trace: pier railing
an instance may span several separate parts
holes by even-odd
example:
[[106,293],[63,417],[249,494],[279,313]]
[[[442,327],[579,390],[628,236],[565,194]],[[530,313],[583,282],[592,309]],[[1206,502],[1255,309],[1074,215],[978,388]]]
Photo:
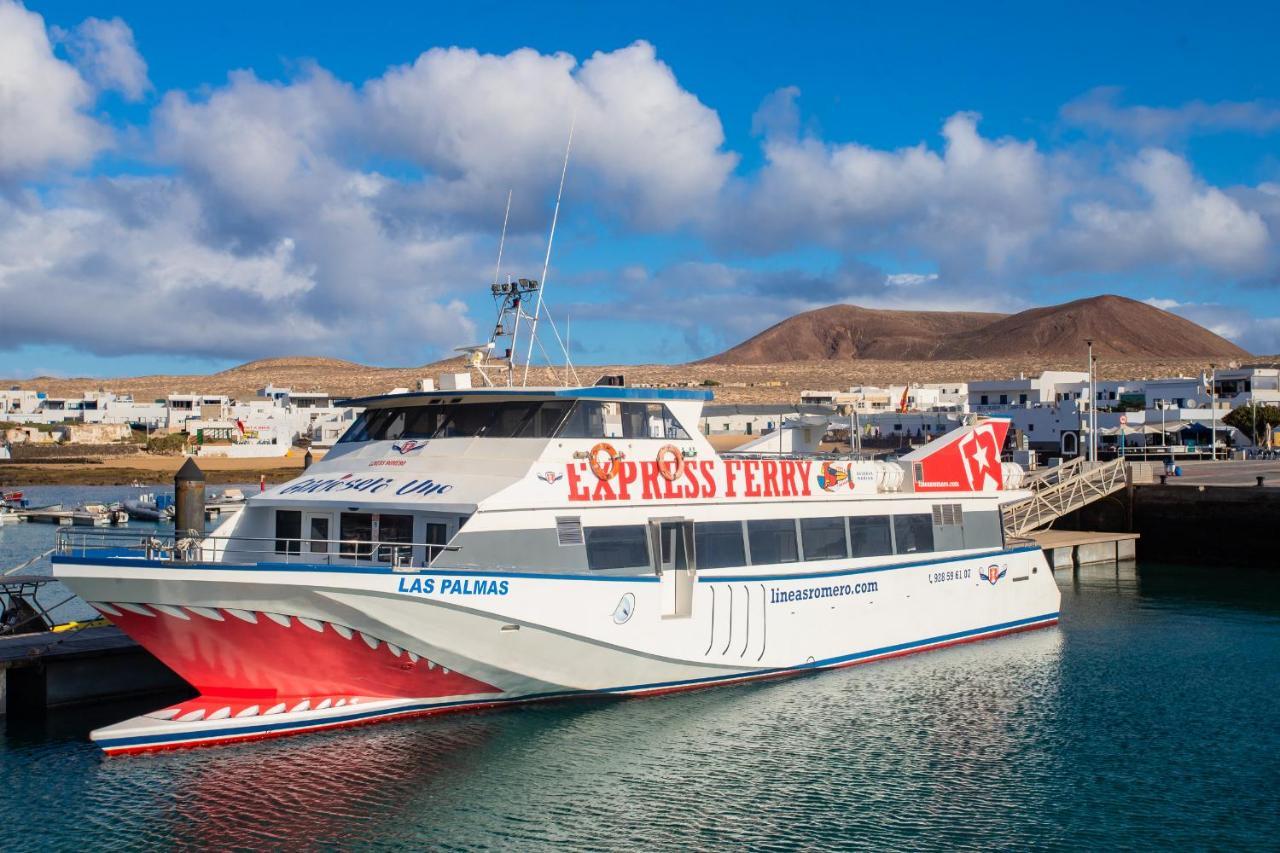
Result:
[[116,558],[131,557],[170,563],[210,562],[249,566],[265,563],[347,565],[387,564],[395,571],[427,566],[443,552],[460,550],[460,546],[425,542],[395,542],[355,539],[318,539],[205,535],[143,534],[125,529],[81,530],[63,528],[58,530],[54,553],[59,556]]

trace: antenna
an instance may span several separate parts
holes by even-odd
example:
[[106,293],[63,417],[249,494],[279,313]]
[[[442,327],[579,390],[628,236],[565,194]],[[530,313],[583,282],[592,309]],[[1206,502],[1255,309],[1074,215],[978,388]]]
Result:
[[542,306],[544,289],[547,278],[549,263],[565,181],[574,131],[576,123],[576,108],[570,126],[562,170],[562,174],[553,215],[553,219],[549,235],[541,282],[536,302],[531,329],[531,335],[526,357],[526,361],[522,384],[527,385],[528,374],[531,361],[534,340],[536,335],[538,321]]
[[503,225],[498,250],[497,259],[493,281],[497,283],[501,281],[500,272],[506,233],[508,225],[510,208],[512,199],[512,190],[509,189]]
[[[495,284],[501,282],[500,273],[506,232],[508,227],[510,209],[513,191],[509,188],[508,196],[498,251],[495,272],[493,280]],[[512,375],[513,371],[509,364],[507,374],[508,386],[512,385]],[[503,309],[500,305],[497,325],[501,325]],[[518,331],[518,317],[515,330]],[[488,376],[483,374],[485,378],[488,383]],[[514,333],[513,335],[513,346],[514,344]]]

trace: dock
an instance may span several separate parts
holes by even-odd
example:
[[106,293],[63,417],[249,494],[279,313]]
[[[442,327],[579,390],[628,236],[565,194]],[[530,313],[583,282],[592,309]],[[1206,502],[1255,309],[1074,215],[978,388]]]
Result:
[[180,678],[116,627],[92,627],[73,632],[46,632],[0,637],[0,714],[42,714],[46,709],[130,696],[191,690]]
[[1097,532],[1062,530],[1047,530],[1030,534],[1028,538],[1032,539],[1043,549],[1050,566],[1054,570],[1075,568],[1086,565],[1134,560],[1136,556],[1136,543],[1141,534],[1122,532]]
[[96,513],[80,510],[60,510],[39,509],[35,510],[19,510],[14,513],[18,519],[32,523],[45,523],[63,526],[108,526],[111,522],[110,516],[106,513]]

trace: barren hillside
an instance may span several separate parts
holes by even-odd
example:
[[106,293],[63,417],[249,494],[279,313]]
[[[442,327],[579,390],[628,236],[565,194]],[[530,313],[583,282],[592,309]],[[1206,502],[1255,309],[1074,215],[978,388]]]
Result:
[[743,365],[826,359],[832,360],[875,359],[896,360],[937,359],[957,361],[1002,358],[1074,359],[1084,352],[1086,340],[1092,339],[1097,356],[1139,359],[1246,358],[1248,353],[1229,341],[1184,318],[1123,296],[1105,295],[1006,315],[965,312],[893,311],[873,310],[850,305],[836,305],[796,315],[705,362]]

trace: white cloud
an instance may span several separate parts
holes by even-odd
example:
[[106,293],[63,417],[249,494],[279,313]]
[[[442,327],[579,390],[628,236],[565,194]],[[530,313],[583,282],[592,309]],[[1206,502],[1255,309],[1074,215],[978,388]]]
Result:
[[1097,87],[1063,106],[1059,114],[1068,124],[1093,128],[1146,140],[1157,140],[1199,132],[1241,131],[1264,134],[1280,130],[1280,104],[1258,101],[1206,103],[1197,99],[1174,107],[1122,106],[1118,103],[1122,90],[1117,87]]
[[109,142],[109,132],[84,112],[93,103],[92,89],[73,67],[55,56],[41,16],[7,0],[0,0],[0,184],[36,177],[52,164],[83,165]]
[[102,91],[119,91],[128,101],[139,101],[151,88],[146,65],[136,48],[132,31],[126,23],[117,17],[109,20],[88,18],[69,32],[57,28],[53,30],[55,38],[66,45],[74,61],[88,81]]
[[847,252],[912,247],[933,253],[944,270],[1001,271],[1017,263],[1051,221],[1058,190],[1045,158],[1032,142],[981,137],[977,128],[978,116],[957,112],[941,128],[945,145],[940,155],[922,144],[889,152],[853,143],[829,144],[812,137],[767,136],[764,145],[768,164],[741,190],[741,212],[728,205],[724,235],[745,234],[761,251],[812,240]]
[[1234,342],[1250,352],[1260,355],[1280,355],[1280,317],[1268,316],[1258,310],[1215,303],[1192,303],[1175,304],[1167,309],[1203,326],[1213,332]]
[[1126,205],[1094,200],[1076,203],[1071,210],[1072,224],[1065,233],[1060,249],[1075,268],[1118,269],[1169,265],[1212,269],[1240,274],[1257,273],[1273,263],[1275,247],[1261,214],[1244,208],[1235,198],[1195,177],[1186,160],[1164,149],[1145,149],[1126,163],[1122,171],[1138,192],[1139,200]]
[[716,195],[736,163],[736,155],[723,151],[723,131],[717,114],[680,86],[670,68],[658,59],[652,44],[638,42],[614,52],[597,52],[580,65],[568,54],[544,55],[526,48],[501,57],[458,48],[428,50],[411,65],[392,68],[363,88],[371,144],[431,172],[432,204],[471,209],[481,203],[487,210],[513,186],[520,206],[541,210],[539,192],[554,184],[572,120],[576,122],[570,184],[616,217],[644,227],[667,226],[708,216]]
[[934,282],[938,280],[939,276],[935,273],[926,274],[912,273],[896,273],[886,275],[885,280],[886,284],[893,287],[913,287]]
[[[151,85],[126,23],[90,19],[62,37],[80,69],[55,57],[40,16],[0,0],[0,340],[8,343],[68,341],[94,353],[178,352],[236,358],[287,352],[326,352],[377,361],[425,360],[477,335],[459,295],[490,276],[506,191],[515,191],[507,268],[537,270],[570,121],[577,118],[565,210],[593,226],[585,239],[658,231],[724,248],[726,255],[769,256],[763,271],[676,256],[655,274],[637,266],[599,276],[635,293],[638,319],[673,336],[671,347],[693,357],[727,346],[794,312],[842,301],[873,307],[1007,309],[1025,308],[1026,283],[1068,275],[1137,271],[1264,282],[1276,278],[1280,191],[1274,184],[1216,188],[1169,150],[1116,148],[1098,163],[1022,139],[982,136],[977,115],[958,111],[943,123],[939,142],[889,149],[823,138],[799,114],[799,89],[784,86],[766,99],[752,122],[766,161],[754,172],[737,174],[738,154],[726,149],[719,115],[684,87],[648,42],[577,58],[525,49],[498,56],[461,48],[436,48],[357,86],[311,64],[286,81],[264,80],[250,70],[232,71],[221,85],[164,94],[144,126],[125,128],[140,144],[139,158],[164,174],[141,178],[54,171],[55,164],[83,167],[111,136],[89,113],[99,90],[141,99]],[[617,298],[578,288],[574,321],[617,315]],[[829,272],[789,268],[776,254],[816,250],[828,257]],[[889,274],[857,259],[869,255],[889,268],[938,270]],[[47,183],[24,191],[22,182],[47,177]],[[1260,320],[1240,333],[1261,336]]]

